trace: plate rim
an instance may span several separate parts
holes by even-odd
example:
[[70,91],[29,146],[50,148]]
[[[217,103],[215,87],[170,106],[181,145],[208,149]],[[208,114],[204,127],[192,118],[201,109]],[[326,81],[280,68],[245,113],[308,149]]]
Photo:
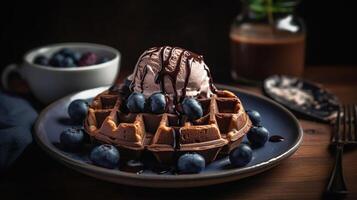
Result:
[[[119,183],[125,185],[129,185],[149,187],[162,188],[195,187],[200,186],[211,185],[236,180],[265,171],[279,164],[284,160],[292,155],[300,146],[303,140],[303,130],[299,122],[293,114],[288,109],[281,105],[266,97],[258,95],[248,91],[231,86],[222,84],[214,84],[219,88],[226,89],[235,92],[244,93],[250,96],[267,101],[273,104],[289,115],[298,129],[298,135],[296,143],[286,151],[280,155],[252,166],[227,170],[213,173],[197,174],[187,174],[176,176],[168,175],[138,174],[103,168],[87,163],[79,162],[75,159],[68,156],[63,153],[52,144],[47,144],[40,135],[44,135],[41,130],[41,123],[44,117],[50,109],[63,102],[81,94],[108,89],[108,87],[101,87],[85,90],[68,95],[52,103],[42,110],[34,126],[34,136],[35,140],[40,147],[52,157],[68,167],[73,169],[81,173],[107,181]],[[183,181],[192,181],[191,183],[177,184],[177,182],[181,182]],[[208,183],[208,180],[213,181]],[[128,182],[122,181],[127,180]]]

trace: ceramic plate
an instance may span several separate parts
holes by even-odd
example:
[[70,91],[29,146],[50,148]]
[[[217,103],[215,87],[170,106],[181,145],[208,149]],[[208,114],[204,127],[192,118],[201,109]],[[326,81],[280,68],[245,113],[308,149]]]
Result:
[[253,149],[253,159],[247,166],[239,168],[231,168],[228,157],[220,159],[208,165],[204,171],[199,174],[182,175],[162,174],[154,173],[150,171],[145,171],[140,174],[125,172],[115,169],[107,169],[93,165],[88,158],[88,153],[71,153],[61,150],[58,146],[60,133],[65,129],[71,126],[67,113],[67,108],[70,102],[76,99],[86,99],[89,101],[99,93],[107,89],[106,87],[97,88],[84,91],[65,97],[53,103],[44,110],[39,117],[35,127],[35,136],[36,140],[41,147],[53,157],[65,165],[79,172],[104,180],[127,185],[150,187],[163,187],[172,188],[201,186],[217,184],[236,180],[263,172],[277,165],[296,151],[302,142],[303,135],[303,131],[296,118],[286,109],[271,100],[229,86],[217,85],[219,88],[229,90],[237,94],[243,103],[246,109],[253,109],[259,111],[262,116],[262,123],[271,133],[271,135],[281,135],[285,140],[281,142],[267,142],[264,147]]
[[335,119],[337,115],[338,106],[340,104],[338,99],[336,96],[325,89],[322,86],[312,82],[295,77],[293,77],[282,75],[274,75],[265,79],[263,89],[265,94],[277,102],[278,102],[294,112],[299,114],[309,119],[312,119],[324,122],[329,122]]

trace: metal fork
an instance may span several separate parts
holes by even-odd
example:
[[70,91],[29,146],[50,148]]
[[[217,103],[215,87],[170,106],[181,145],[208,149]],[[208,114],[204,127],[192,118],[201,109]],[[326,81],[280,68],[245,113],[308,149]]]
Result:
[[343,150],[345,145],[357,144],[357,109],[356,105],[344,105],[340,106],[338,112],[335,124],[335,128],[333,133],[331,137],[331,144],[335,147],[335,161],[326,190],[327,193],[332,194],[343,195],[348,193],[343,174],[342,162]]

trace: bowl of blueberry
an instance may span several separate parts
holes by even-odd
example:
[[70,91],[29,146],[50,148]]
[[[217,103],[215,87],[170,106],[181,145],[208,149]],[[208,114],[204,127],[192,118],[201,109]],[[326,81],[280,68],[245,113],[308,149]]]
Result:
[[24,64],[14,69],[28,82],[29,86],[36,98],[46,104],[51,102],[70,93],[87,89],[92,88],[110,85],[114,82],[119,71],[121,55],[119,51],[114,48],[104,45],[88,43],[61,43],[59,44],[54,44],[41,47],[31,50],[24,55]]

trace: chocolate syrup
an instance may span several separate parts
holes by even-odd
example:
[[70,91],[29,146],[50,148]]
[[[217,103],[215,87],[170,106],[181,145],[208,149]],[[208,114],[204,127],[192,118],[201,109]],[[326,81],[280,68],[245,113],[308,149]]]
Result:
[[217,90],[213,83],[213,81],[210,71],[206,65],[205,65],[204,69],[206,70],[209,77],[209,79],[210,89],[211,89],[213,93],[217,93]]
[[[168,58],[164,60],[165,50],[169,47],[167,46],[161,48],[160,56],[161,68],[155,80],[156,84],[160,84],[161,91],[167,96],[167,93],[165,87],[165,76],[167,76],[171,82],[173,89],[174,93],[174,97],[173,99],[176,113],[178,117],[178,123],[181,127],[183,123],[183,118],[182,113],[179,109],[179,104],[183,101],[186,96],[186,90],[191,72],[191,67],[190,60],[195,60],[201,63],[203,61],[203,57],[194,53],[183,50],[180,54],[175,67],[172,71],[168,71],[167,69],[170,63],[170,59],[175,48],[171,48],[169,52]],[[184,54],[186,57],[186,61],[185,66],[186,70],[186,74],[184,86],[181,90],[181,97],[179,101],[178,99],[177,89],[176,85],[178,73],[180,72],[180,67]],[[174,144],[173,145],[175,153],[174,152],[174,157],[178,156],[177,155],[177,150],[180,149],[180,128],[174,128],[173,131]],[[210,80],[209,81],[212,92],[216,92],[216,89],[213,84],[211,75],[209,70],[207,66],[205,66],[205,70],[206,70]]]
[[165,166],[159,165],[157,166],[155,166],[152,170],[153,172],[159,175],[165,174],[170,172],[173,173],[174,171],[175,170],[171,167],[169,166]]
[[[150,50],[140,56],[139,60],[137,64],[138,66],[142,60],[146,55],[150,57],[156,52],[160,51],[159,57],[161,66],[161,68],[157,75],[155,79],[155,83],[160,85],[161,90],[166,96],[167,94],[165,87],[165,82],[164,80],[167,76],[171,82],[173,88],[174,94],[174,98],[173,100],[175,105],[181,102],[186,96],[186,90],[191,72],[191,67],[190,60],[195,60],[201,63],[203,60],[203,56],[182,49],[182,51],[180,54],[175,67],[172,71],[168,71],[167,69],[170,63],[170,58],[172,57],[172,53],[178,48],[174,47],[172,48],[168,46],[165,46],[160,48],[158,47],[151,48]],[[184,86],[181,90],[182,92],[181,98],[178,100],[177,88],[176,85],[178,73],[180,72],[180,67],[184,54],[186,57],[186,74]],[[207,73],[209,77],[209,82],[212,92],[216,93],[217,90],[213,84],[213,80],[210,72],[207,66],[205,64],[204,68]],[[147,72],[147,66],[144,66],[143,73],[140,84],[142,93],[144,89],[143,86]],[[135,78],[138,72],[138,67],[137,67],[134,75],[134,79],[131,85],[131,89],[132,91],[135,84]],[[167,48],[171,48],[168,56],[165,61],[165,52]]]
[[173,148],[176,150],[180,149],[180,142],[181,128],[173,128],[173,139],[174,137],[173,144]]
[[274,135],[270,137],[269,140],[271,142],[275,142],[273,143],[280,142],[281,142],[285,140],[285,138],[279,135]]
[[260,23],[247,23],[247,24],[233,29],[230,35],[232,59],[232,75],[234,79],[263,80],[268,77],[275,74],[282,74],[299,77],[303,73],[304,67],[305,34],[299,31],[295,33],[281,29],[281,30],[274,28],[270,25],[263,25]]
[[[153,51],[147,51],[142,54],[138,60],[136,69],[135,70],[132,82],[130,86],[130,90],[133,91],[135,84],[135,78],[137,75],[138,71],[138,67],[143,57],[150,55],[148,56],[151,57],[155,51],[156,52],[161,49],[157,47],[153,47],[150,49],[148,49]],[[145,76],[143,76],[141,81],[143,82],[143,81],[145,78]],[[142,85],[142,83],[140,84]]]
[[[180,148],[180,134],[181,136],[180,127],[183,125],[184,121],[180,105],[186,96],[186,91],[191,73],[192,62],[193,60],[202,63],[203,61],[203,56],[187,51],[183,49],[178,58],[176,62],[176,66],[171,70],[168,69],[172,55],[175,51],[176,47],[162,46],[164,47],[155,47],[140,56],[131,86],[132,91],[135,84],[135,78],[137,75],[139,66],[142,59],[146,56],[150,57],[155,53],[159,51],[159,61],[161,66],[160,70],[155,78],[155,83],[160,85],[161,92],[168,98],[168,94],[165,88],[165,76],[170,80],[173,90],[174,94],[173,99],[174,106],[174,110],[178,117],[177,127],[173,127],[173,138],[174,158],[178,157],[177,156],[177,152]],[[185,56],[186,58],[185,65],[186,73],[184,85],[181,91],[181,96],[179,100],[178,96],[178,92],[176,84],[178,75],[181,69],[181,63]],[[204,69],[207,73],[209,80],[210,88],[213,93],[217,93],[217,90],[213,84],[213,80],[210,72],[207,66],[204,64]],[[142,94],[144,90],[143,86],[147,72],[147,66],[145,65],[143,69],[143,73],[140,82],[141,90]],[[165,59],[165,51],[170,48],[167,59]]]
[[180,66],[182,59],[182,57],[185,51],[182,51],[177,61],[177,63],[173,71],[168,71],[167,68],[170,63],[169,62],[172,55],[172,53],[175,49],[175,47],[170,49],[168,58],[165,61],[164,57],[165,51],[168,46],[164,46],[160,53],[161,68],[157,75],[156,79],[155,77],[155,82],[158,84],[160,84],[161,91],[165,94],[167,94],[165,87],[165,76],[167,76],[171,82],[174,92],[174,105],[176,105],[178,104],[177,97],[178,97],[176,84],[178,74],[180,71]]
[[144,91],[143,85],[145,77],[146,77],[147,71],[147,66],[146,64],[143,70],[143,74],[142,79],[140,84],[141,88],[141,93],[145,92]]
[[156,162],[155,158],[150,158],[150,156],[146,155],[142,158],[145,159],[155,159],[153,160],[148,161],[153,163],[147,163],[135,160],[130,160],[121,165],[119,169],[121,171],[132,173],[141,174],[145,172],[143,171],[151,171],[159,175],[171,173],[169,174],[175,174],[177,173],[175,167],[161,164]]
[[186,61],[186,74],[184,86],[181,91],[181,95],[180,102],[182,102],[186,96],[186,90],[188,83],[191,72],[191,65],[189,63],[189,58],[187,58]]
[[142,174],[144,170],[144,164],[142,162],[134,160],[130,160],[128,161],[123,165],[120,167],[121,172],[122,171],[129,172],[138,174]]

